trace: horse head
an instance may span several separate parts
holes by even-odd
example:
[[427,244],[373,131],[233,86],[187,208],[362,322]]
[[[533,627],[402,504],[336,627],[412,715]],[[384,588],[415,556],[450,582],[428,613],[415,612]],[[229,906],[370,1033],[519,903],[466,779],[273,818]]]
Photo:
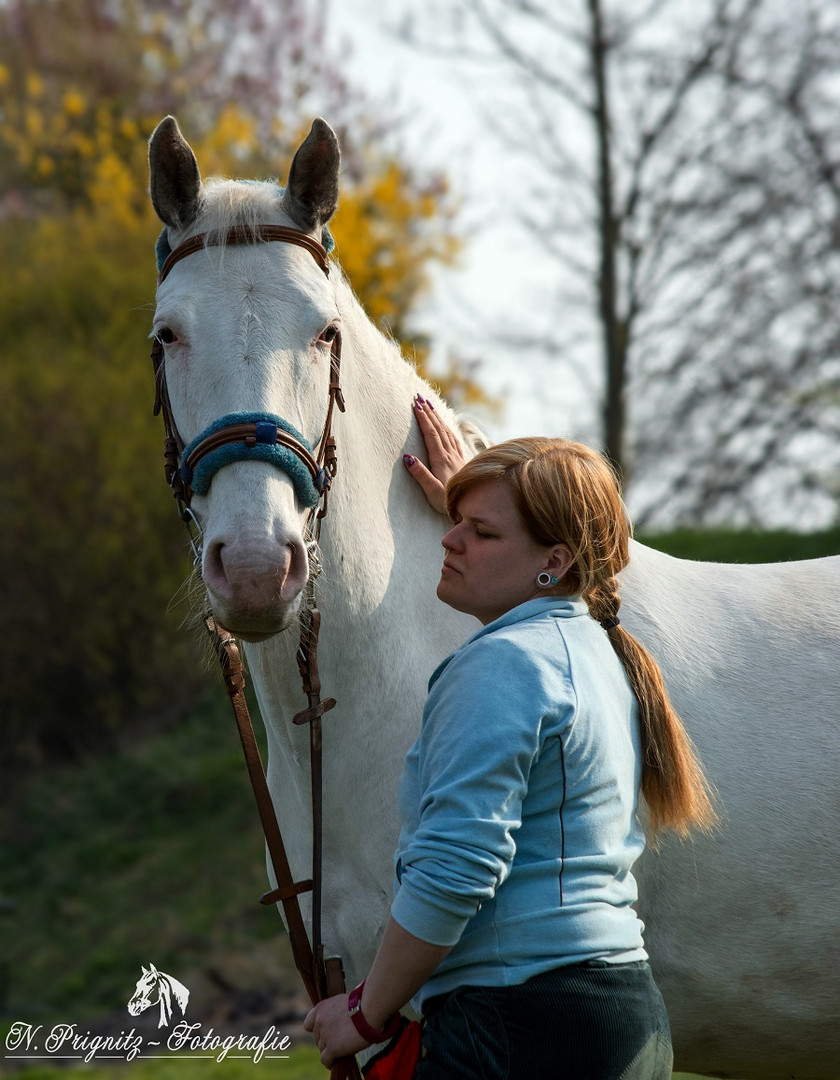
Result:
[[[336,136],[325,122],[317,119],[294,157],[285,190],[270,182],[202,181],[196,157],[171,116],[160,122],[150,141],[150,198],[165,228],[158,243],[159,258],[198,236],[194,251],[159,279],[153,334],[163,353],[158,375],[175,430],[182,472],[191,447],[238,422],[255,424],[257,446],[227,444],[204,456],[200,472],[187,476],[191,511],[203,534],[201,573],[215,615],[231,631],[247,641],[260,641],[287,628],[295,619],[310,569],[307,517],[326,479],[298,460],[319,445],[333,401],[331,387],[340,319],[335,286],[325,261],[312,256],[328,238],[326,226],[336,207],[340,156]],[[265,442],[266,426],[305,449],[291,451]],[[269,226],[277,234],[295,232],[290,243],[264,243]]]
[[151,999],[151,994],[158,985],[160,976],[153,964],[150,968],[142,967],[142,974],[136,985],[135,990],[127,1006],[128,1012],[135,1017],[155,1003]]

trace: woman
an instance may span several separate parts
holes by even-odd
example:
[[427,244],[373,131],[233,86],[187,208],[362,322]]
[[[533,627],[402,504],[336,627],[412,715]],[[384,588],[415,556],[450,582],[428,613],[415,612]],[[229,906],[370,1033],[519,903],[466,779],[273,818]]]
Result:
[[437,594],[447,605],[477,617],[483,627],[432,673],[420,736],[408,754],[398,796],[403,826],[396,858],[396,894],[388,926],[367,980],[352,993],[323,1001],[306,1017],[326,1064],[389,1036],[397,1011],[411,999],[425,1019],[417,1080],[566,1077],[576,1080],[669,1079],[672,1061],[667,1015],[646,959],[631,867],[645,845],[637,814],[643,794],[651,836],[666,827],[685,835],[692,826],[709,827],[715,819],[702,773],[651,656],[620,626],[617,575],[628,561],[629,526],[613,473],[601,456],[579,444],[557,439],[520,439],[486,449],[463,466],[456,440],[428,402],[417,399],[414,409],[429,451],[431,471],[411,457],[404,461],[434,507],[447,510],[453,525],[442,541],[445,553]]

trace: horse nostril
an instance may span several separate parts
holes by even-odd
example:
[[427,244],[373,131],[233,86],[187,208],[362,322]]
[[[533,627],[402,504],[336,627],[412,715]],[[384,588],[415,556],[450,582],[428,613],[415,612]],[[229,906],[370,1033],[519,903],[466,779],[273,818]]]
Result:
[[223,591],[228,582],[224,564],[223,551],[225,544],[220,541],[214,541],[205,548],[202,575],[206,584],[215,592]]
[[310,573],[310,559],[313,563],[318,559],[318,555],[312,552],[305,544],[292,542],[286,545],[287,561],[281,585],[281,596],[285,599],[291,599],[300,593],[305,586]]

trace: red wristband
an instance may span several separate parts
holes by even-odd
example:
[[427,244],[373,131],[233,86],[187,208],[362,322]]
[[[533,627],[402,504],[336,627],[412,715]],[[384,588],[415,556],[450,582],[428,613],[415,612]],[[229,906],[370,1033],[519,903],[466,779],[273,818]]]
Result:
[[399,1029],[401,1021],[401,1016],[399,1012],[395,1013],[390,1019],[383,1030],[379,1031],[371,1026],[365,1018],[361,1008],[361,998],[365,984],[365,979],[349,993],[347,1005],[351,1020],[359,1034],[370,1043],[381,1043],[391,1038]]

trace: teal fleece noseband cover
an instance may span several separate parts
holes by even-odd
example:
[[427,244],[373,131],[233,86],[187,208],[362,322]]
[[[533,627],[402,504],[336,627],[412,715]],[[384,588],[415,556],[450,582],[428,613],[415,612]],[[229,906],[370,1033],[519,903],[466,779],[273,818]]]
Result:
[[[312,454],[313,448],[300,432],[281,417],[273,414],[242,412],[221,416],[199,434],[183,451],[180,472],[181,479],[197,496],[205,495],[216,472],[225,465],[238,460],[254,460],[265,461],[284,471],[291,478],[298,499],[303,506],[314,508],[328,482],[323,468],[314,482],[310,471],[292,449],[276,443],[278,428],[290,435]],[[238,424],[255,424],[255,434],[253,446],[243,439],[227,443],[201,457],[193,470],[188,465],[190,455],[208,436]]]

